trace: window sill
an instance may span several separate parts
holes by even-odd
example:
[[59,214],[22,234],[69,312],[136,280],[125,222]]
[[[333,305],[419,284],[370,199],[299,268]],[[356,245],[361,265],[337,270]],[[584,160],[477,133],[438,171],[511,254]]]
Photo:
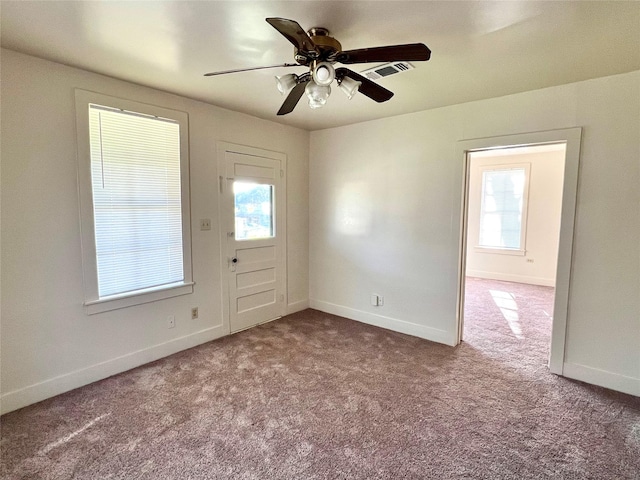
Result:
[[151,289],[147,289],[131,293],[106,297],[97,300],[85,301],[86,314],[90,315],[147,303],[174,297],[193,293],[193,288],[194,282],[182,282]]
[[485,253],[507,255],[522,256],[526,255],[526,250],[520,249],[499,248],[485,247],[476,246],[473,250],[477,253]]

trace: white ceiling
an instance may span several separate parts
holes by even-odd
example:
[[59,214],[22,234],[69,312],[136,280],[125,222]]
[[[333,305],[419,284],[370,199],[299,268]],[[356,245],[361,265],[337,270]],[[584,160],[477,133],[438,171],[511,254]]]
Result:
[[[1,43],[3,47],[211,103],[219,106],[306,129],[314,130],[551,86],[640,69],[640,1],[620,1],[497,1],[165,1],[1,1]],[[378,81],[396,94],[391,100],[380,105],[359,94],[350,101],[336,88],[323,109],[311,110],[303,99],[291,115],[275,116],[283,100],[276,88],[273,75],[305,72],[305,67],[281,68],[203,78],[205,72],[294,62],[292,45],[264,20],[267,16],[294,19],[304,28],[326,27],[341,43],[344,50],[384,45],[423,42],[434,52],[429,62],[415,62],[416,69]],[[362,71],[372,65],[352,65],[354,71]]]

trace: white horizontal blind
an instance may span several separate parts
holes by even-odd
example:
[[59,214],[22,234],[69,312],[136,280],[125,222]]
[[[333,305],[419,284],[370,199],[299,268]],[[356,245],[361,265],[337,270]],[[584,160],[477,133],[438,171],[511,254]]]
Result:
[[525,168],[512,168],[503,170],[492,170],[484,171],[482,177],[482,196],[479,245],[483,247],[496,248],[521,249],[521,244],[523,201],[526,177]]
[[174,121],[90,104],[89,112],[92,186],[99,298],[173,284],[184,281],[180,165],[180,125]]

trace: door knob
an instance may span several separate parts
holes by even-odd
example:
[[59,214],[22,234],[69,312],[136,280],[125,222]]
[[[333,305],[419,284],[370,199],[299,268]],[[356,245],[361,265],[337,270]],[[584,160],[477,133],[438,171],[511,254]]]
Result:
[[232,261],[233,264],[236,264],[238,261],[237,257],[233,257],[231,261]]

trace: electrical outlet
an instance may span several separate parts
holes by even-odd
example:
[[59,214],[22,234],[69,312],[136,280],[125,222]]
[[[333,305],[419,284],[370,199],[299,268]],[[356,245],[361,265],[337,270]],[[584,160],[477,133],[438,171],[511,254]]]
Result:
[[525,261],[528,263],[534,263],[534,259],[531,259],[529,258]]
[[191,310],[191,318],[193,319],[197,319],[198,317],[199,312],[198,311],[198,307],[193,307]]
[[170,328],[168,329],[174,328],[176,324],[175,321],[175,316],[173,315],[171,315],[167,317],[167,328]]
[[203,231],[207,230],[211,230],[211,220],[209,219],[200,219],[200,230]]
[[384,304],[384,297],[379,295],[378,298],[378,300],[377,305],[379,306],[383,306]]

